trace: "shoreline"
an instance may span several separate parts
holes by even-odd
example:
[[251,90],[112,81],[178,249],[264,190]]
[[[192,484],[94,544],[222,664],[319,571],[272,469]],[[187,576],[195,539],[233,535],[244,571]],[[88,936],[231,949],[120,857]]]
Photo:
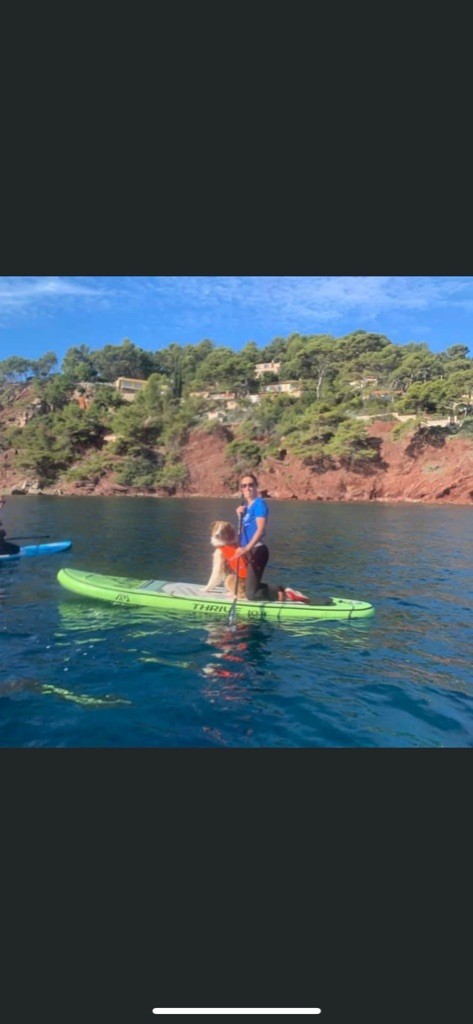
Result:
[[[76,499],[101,498],[105,499],[118,498],[130,498],[175,501],[185,500],[238,501],[241,494],[220,495],[199,493],[187,494],[183,493],[171,495],[136,492],[124,492],[110,493],[90,492],[86,493],[72,492],[66,494],[42,490],[31,492],[0,492],[0,498],[9,499],[13,497],[26,498],[43,498]],[[265,500],[291,503],[295,501],[304,503],[345,505],[349,504],[364,505],[388,504],[397,505],[428,505],[437,507],[454,506],[469,508],[473,506],[473,499],[468,500],[441,498],[437,499],[380,497],[366,498],[316,498],[304,496],[282,497],[265,493],[263,496]]]

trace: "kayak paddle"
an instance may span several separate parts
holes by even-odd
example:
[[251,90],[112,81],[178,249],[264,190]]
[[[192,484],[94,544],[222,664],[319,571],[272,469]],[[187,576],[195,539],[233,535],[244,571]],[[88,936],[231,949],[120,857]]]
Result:
[[51,537],[51,535],[47,534],[45,535],[29,535],[18,537],[8,537],[7,540],[10,541],[24,540],[33,539],[45,539]]

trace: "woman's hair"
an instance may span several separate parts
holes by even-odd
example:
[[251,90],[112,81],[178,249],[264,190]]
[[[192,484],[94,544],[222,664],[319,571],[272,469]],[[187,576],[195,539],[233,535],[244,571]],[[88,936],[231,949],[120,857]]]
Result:
[[245,471],[240,474],[240,480],[244,477],[249,476],[253,481],[256,486],[258,486],[258,481],[254,473],[250,471]]

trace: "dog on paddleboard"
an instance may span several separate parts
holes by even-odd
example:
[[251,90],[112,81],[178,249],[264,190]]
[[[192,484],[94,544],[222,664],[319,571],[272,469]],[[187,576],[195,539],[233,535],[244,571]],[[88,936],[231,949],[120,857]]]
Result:
[[[238,545],[238,536],[234,527],[231,523],[224,521],[216,521],[211,524],[211,531],[210,542],[213,548],[212,570],[209,580],[204,588],[205,592],[209,592],[219,585],[223,584],[231,597],[245,598],[246,560],[243,555],[237,560],[236,552]],[[237,590],[235,586],[238,572]]]

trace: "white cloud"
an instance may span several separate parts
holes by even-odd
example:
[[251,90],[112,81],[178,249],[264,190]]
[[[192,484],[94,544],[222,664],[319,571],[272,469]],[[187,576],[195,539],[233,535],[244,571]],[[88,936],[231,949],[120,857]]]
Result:
[[155,299],[169,308],[185,306],[187,310],[212,312],[237,309],[241,312],[267,316],[268,312],[292,319],[311,317],[329,321],[352,315],[375,317],[387,312],[417,311],[447,304],[468,307],[473,300],[473,278],[415,278],[386,276],[372,277],[287,277],[209,277],[157,278],[148,279],[146,287],[148,296],[154,293]]
[[0,314],[3,326],[16,320],[50,318],[72,310],[98,314],[119,314],[124,320],[137,314],[151,332],[162,327],[164,343],[169,343],[170,335],[187,333],[200,338],[221,336],[226,325],[246,331],[251,330],[284,334],[295,329],[308,334],[326,330],[335,333],[350,321],[352,330],[358,327],[383,330],[383,319],[397,317],[409,325],[418,326],[418,315],[423,314],[427,321],[436,310],[453,309],[469,313],[473,307],[473,278],[378,276],[304,276],[221,276],[155,277],[0,277]]
[[90,279],[55,277],[0,277],[0,311],[21,313],[36,310],[44,306],[58,305],[63,299],[73,299],[77,300],[94,298],[101,299],[107,293],[100,285],[100,279]]

